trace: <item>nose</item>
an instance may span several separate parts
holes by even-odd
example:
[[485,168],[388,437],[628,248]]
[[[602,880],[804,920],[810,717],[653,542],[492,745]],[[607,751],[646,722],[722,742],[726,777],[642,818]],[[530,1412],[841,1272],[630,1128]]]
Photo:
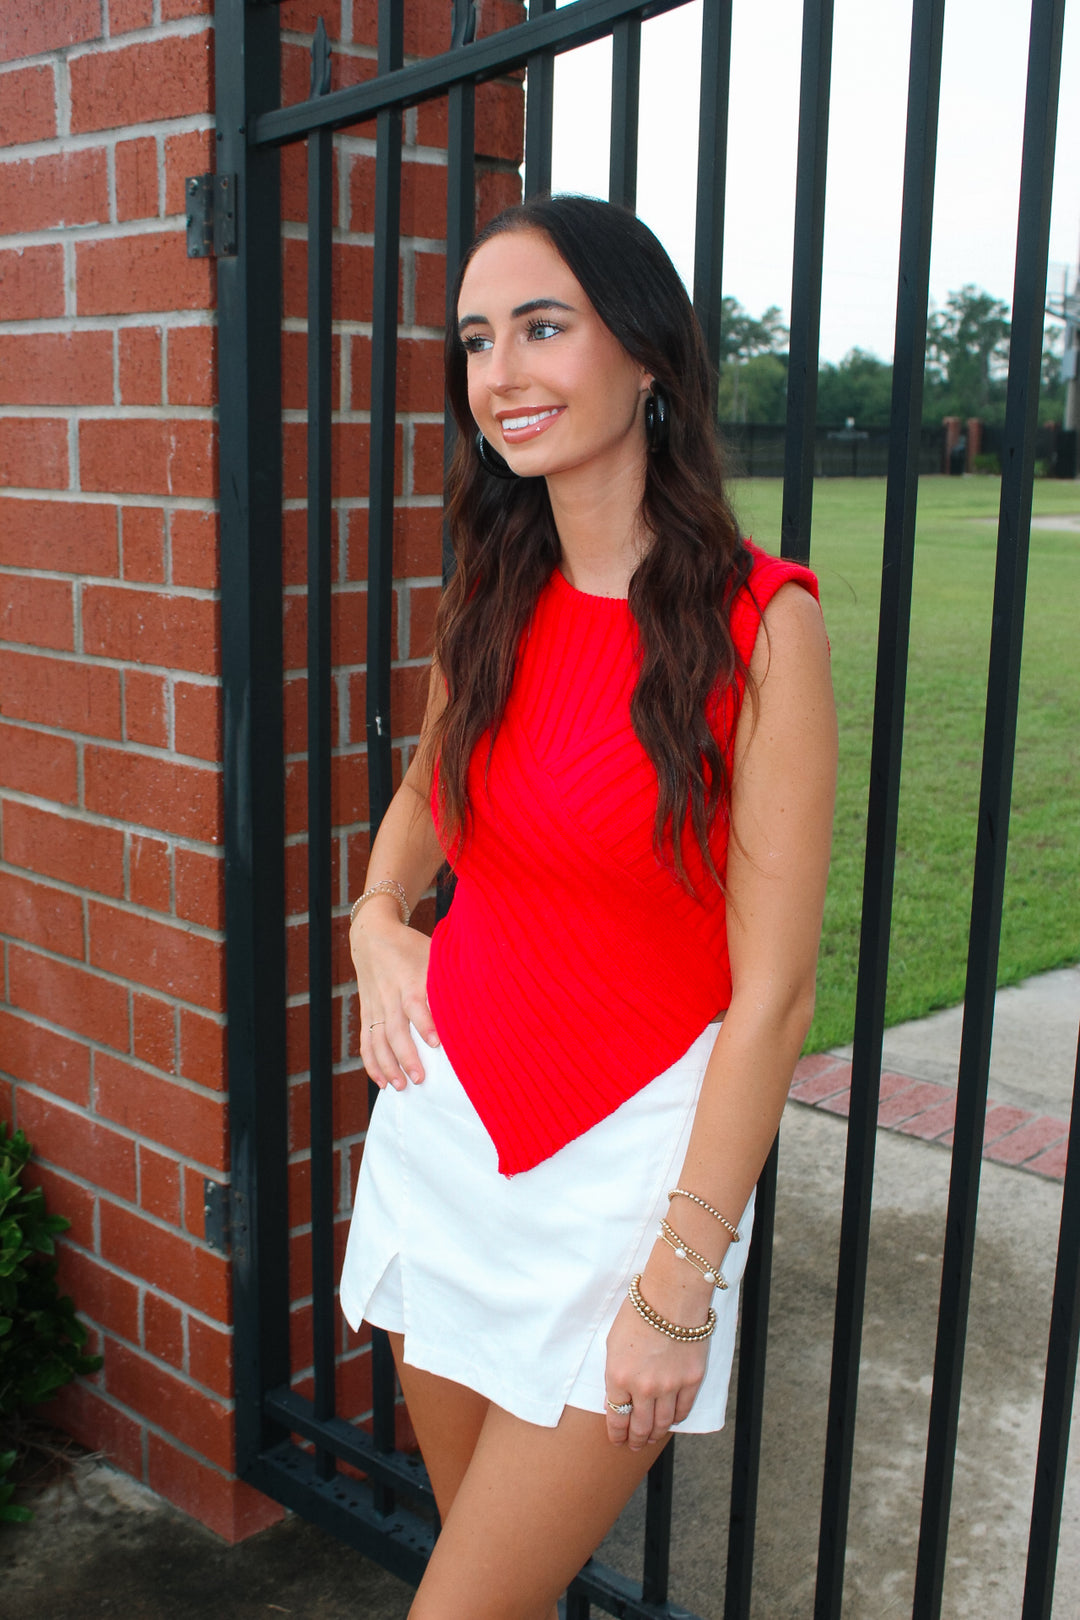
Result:
[[484,380],[490,392],[501,396],[512,392],[522,387],[523,375],[520,348],[513,334],[496,335],[489,351]]

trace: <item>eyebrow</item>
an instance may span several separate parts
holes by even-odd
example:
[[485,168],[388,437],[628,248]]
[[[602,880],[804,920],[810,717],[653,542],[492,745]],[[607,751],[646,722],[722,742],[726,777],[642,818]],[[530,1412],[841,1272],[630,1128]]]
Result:
[[[517,319],[540,310],[557,309],[573,313],[574,307],[556,299],[544,297],[531,300],[518,306],[511,310],[511,319]],[[487,317],[481,314],[468,314],[461,317],[458,322],[459,331],[472,324],[490,324]]]

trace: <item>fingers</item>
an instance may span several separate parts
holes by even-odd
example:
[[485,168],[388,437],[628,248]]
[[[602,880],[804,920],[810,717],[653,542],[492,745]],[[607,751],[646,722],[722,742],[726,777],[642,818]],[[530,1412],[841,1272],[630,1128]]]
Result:
[[[606,1397],[606,1414],[608,1439],[614,1444],[619,1445],[626,1443],[629,1431],[632,1405],[629,1395],[609,1392]],[[627,1406],[626,1412],[614,1411],[614,1407]]]
[[426,997],[406,998],[404,1005],[406,1012],[419,1037],[431,1047],[437,1047],[440,1043]]
[[674,1416],[676,1400],[674,1392],[669,1395],[660,1396],[655,1399],[646,1398],[635,1402],[629,1425],[628,1441],[629,1449],[635,1452],[648,1445],[659,1445],[667,1439]]
[[384,1072],[380,1060],[376,1055],[375,1036],[378,1032],[380,1020],[375,1020],[369,1025],[364,1027],[361,1035],[360,1050],[362,1064],[369,1078],[382,1090],[393,1081],[393,1064],[389,1072]]
[[690,1388],[685,1388],[680,1391],[677,1398],[673,1422],[678,1423],[682,1422],[690,1415],[697,1392],[697,1386]]
[[388,933],[377,932],[370,938],[365,935],[358,920],[350,935],[350,948],[357,977],[360,1006],[360,1052],[367,1074],[382,1089],[388,1085],[400,1090],[411,1080],[418,1085],[424,1078],[424,1067],[414,1034],[422,1046],[437,1046],[439,1042],[426,996],[426,973],[431,941],[424,935],[398,924]]
[[657,1445],[665,1441],[675,1420],[676,1404],[676,1396],[674,1392],[655,1401],[653,1410],[652,1429],[646,1444]]
[[403,1090],[409,1079],[416,1084],[423,1083],[424,1070],[411,1035],[408,1022],[400,1015],[396,1018],[374,1018],[367,1021],[361,1039],[361,1056],[370,1075],[380,1089],[388,1084],[398,1090]]
[[639,1451],[652,1439],[655,1402],[647,1398],[639,1398],[634,1404],[630,1419],[627,1440],[629,1448],[633,1453]]
[[[666,1440],[673,1423],[688,1415],[694,1399],[695,1390],[683,1390],[653,1397],[641,1395],[633,1401],[629,1395],[616,1395],[609,1392],[606,1398],[606,1415],[608,1438],[615,1444],[626,1444],[631,1451],[637,1452],[647,1445],[660,1445]],[[613,1408],[628,1405],[632,1409],[628,1412],[616,1412]]]
[[436,1023],[431,1015],[431,1009],[424,1000],[407,1009],[411,1024],[421,1040],[426,1040],[428,1047],[437,1047],[439,1043],[439,1033],[436,1029]]

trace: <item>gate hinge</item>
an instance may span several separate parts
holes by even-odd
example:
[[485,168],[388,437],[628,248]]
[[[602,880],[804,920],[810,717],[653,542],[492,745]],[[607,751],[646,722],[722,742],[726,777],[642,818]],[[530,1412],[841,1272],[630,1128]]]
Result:
[[236,203],[237,183],[235,174],[207,173],[185,179],[187,257],[219,257],[236,256],[237,250]]
[[214,1251],[225,1254],[229,1253],[232,1244],[233,1230],[230,1189],[230,1185],[205,1177],[203,1210],[204,1222],[204,1241]]

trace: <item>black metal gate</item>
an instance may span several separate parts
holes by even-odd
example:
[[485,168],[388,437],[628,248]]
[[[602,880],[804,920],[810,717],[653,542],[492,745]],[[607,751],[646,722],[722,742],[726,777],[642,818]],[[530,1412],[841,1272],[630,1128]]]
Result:
[[[335,1076],[342,1072],[345,888],[332,868],[331,401],[334,132],[375,121],[374,240],[371,295],[370,485],[367,503],[366,759],[373,830],[393,793],[395,735],[390,718],[400,186],[404,111],[441,98],[446,106],[447,272],[451,273],[475,228],[474,108],[477,84],[525,68],[527,85],[525,189],[529,195],[550,185],[553,56],[610,34],[614,42],[610,197],[634,205],[641,21],[676,8],[685,0],[530,0],[528,22],[474,39],[474,6],[456,0],[445,54],[404,64],[405,0],[380,0],[376,76],[330,92],[326,38],[320,25],[311,52],[311,95],[296,105],[280,106],[282,18],[272,0],[217,0],[217,169],[233,189],[237,251],[219,261],[230,1106],[232,1139],[237,1441],[240,1474],[411,1581],[418,1579],[433,1541],[434,1511],[422,1464],[395,1446],[395,1380],[387,1345],[345,1347],[335,1302],[336,1243],[350,1160],[335,1116]],[[1033,0],[1003,475],[960,1076],[914,1607],[919,1620],[940,1614],[983,1136],[1016,724],[1064,0]],[[852,1084],[815,1616],[839,1617],[841,1608],[885,1005],[915,527],[944,0],[914,0],[878,658]],[[832,21],[832,0],[805,0],[781,550],[805,559],[810,548]],[[305,142],[307,155],[307,315],[291,329],[306,333],[306,578],[291,576],[294,596],[307,600],[306,738],[286,754],[287,730],[296,726],[283,693],[282,148]],[[1080,1150],[1069,1152],[1032,1520],[1023,1620],[1049,1617],[1080,1321]],[[771,1260],[776,1148],[763,1174],[751,1263],[745,1283],[731,1492],[726,1617],[750,1614]],[[718,356],[732,0],[704,0],[694,296],[711,352]],[[593,1560],[571,1588],[568,1614],[686,1615],[667,1601],[673,1446],[649,1477],[643,1583],[635,1585]],[[291,1078],[286,1052],[306,1042],[304,1079]],[[298,946],[307,966],[287,978],[287,944]],[[302,927],[287,893],[306,886]]]

